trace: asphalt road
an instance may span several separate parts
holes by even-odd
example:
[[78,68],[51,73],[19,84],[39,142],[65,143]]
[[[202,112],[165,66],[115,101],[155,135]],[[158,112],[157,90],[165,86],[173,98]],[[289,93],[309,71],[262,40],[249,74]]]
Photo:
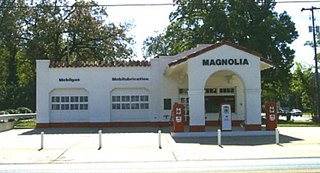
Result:
[[137,172],[144,173],[160,173],[164,172],[169,173],[174,173],[178,172],[182,173],[195,172],[281,172],[320,172],[320,157],[318,158],[301,158],[279,159],[260,159],[248,160],[244,159],[238,160],[222,160],[200,161],[187,161],[165,162],[132,162],[128,163],[124,162],[119,163],[93,163],[59,164],[8,164],[4,164],[0,165],[0,172],[3,173],[21,172],[28,173],[59,173],[63,172],[84,173],[102,172],[109,173]]

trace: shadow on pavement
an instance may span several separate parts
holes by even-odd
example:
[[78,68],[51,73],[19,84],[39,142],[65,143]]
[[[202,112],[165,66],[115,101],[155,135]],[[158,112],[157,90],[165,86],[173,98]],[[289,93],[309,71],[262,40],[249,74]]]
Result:
[[[258,145],[275,144],[275,136],[271,135],[273,136],[223,136],[221,137],[221,141],[222,145],[234,145],[253,146]],[[174,139],[176,143],[194,143],[202,145],[217,145],[217,137],[179,137],[175,138],[172,139]],[[294,141],[301,141],[302,139],[284,135],[279,135],[280,143],[290,143]]]
[[31,130],[20,134],[21,135],[32,135],[41,134],[39,133],[43,132],[46,134],[97,134],[99,130],[102,130],[102,133],[158,133],[158,130],[160,130],[164,133],[170,133],[171,131],[171,127],[108,127],[100,128],[94,127],[90,128],[76,127],[68,127],[64,128],[43,128],[29,129]]

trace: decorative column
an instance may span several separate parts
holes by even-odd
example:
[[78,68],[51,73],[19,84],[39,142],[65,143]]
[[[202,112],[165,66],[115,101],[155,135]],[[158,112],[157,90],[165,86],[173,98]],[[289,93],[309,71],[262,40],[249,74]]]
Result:
[[245,117],[245,129],[248,130],[261,130],[261,97],[260,92],[261,94],[261,89],[246,89],[245,92],[246,114]]
[[36,82],[37,86],[36,91],[36,109],[37,117],[36,115],[37,126],[38,128],[49,127],[50,125],[50,104],[49,99],[50,101],[49,94],[48,81],[50,60],[38,60],[36,61],[37,65],[36,71],[37,69]]
[[192,89],[190,91],[190,88],[188,92],[189,100],[189,105],[190,123],[190,127],[189,131],[192,132],[201,132],[205,131],[205,103],[204,99],[205,91],[204,89],[200,90]]

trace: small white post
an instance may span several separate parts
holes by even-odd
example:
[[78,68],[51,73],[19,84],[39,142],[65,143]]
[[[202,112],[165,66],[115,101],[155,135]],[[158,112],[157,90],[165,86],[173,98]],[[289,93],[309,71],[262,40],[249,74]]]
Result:
[[276,144],[280,144],[279,137],[279,131],[276,127],[275,132],[275,134]]
[[158,130],[158,139],[159,145],[159,149],[162,149],[161,142],[161,130]]
[[220,147],[221,143],[221,130],[219,128],[217,131],[217,136],[218,144]]
[[100,130],[98,131],[99,135],[99,149],[98,147],[99,151],[102,147],[102,130]]
[[41,145],[40,149],[41,151],[44,147],[44,132],[41,132]]

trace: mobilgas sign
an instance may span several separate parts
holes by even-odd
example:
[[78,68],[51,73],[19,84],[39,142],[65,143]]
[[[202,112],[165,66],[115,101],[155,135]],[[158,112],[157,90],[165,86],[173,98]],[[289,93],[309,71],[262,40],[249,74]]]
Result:
[[81,80],[78,78],[59,78],[59,82],[78,82]]
[[247,59],[245,58],[235,58],[233,59],[203,59],[202,61],[202,65],[205,66],[219,66],[226,65],[224,66],[229,65],[249,65],[249,63]]

